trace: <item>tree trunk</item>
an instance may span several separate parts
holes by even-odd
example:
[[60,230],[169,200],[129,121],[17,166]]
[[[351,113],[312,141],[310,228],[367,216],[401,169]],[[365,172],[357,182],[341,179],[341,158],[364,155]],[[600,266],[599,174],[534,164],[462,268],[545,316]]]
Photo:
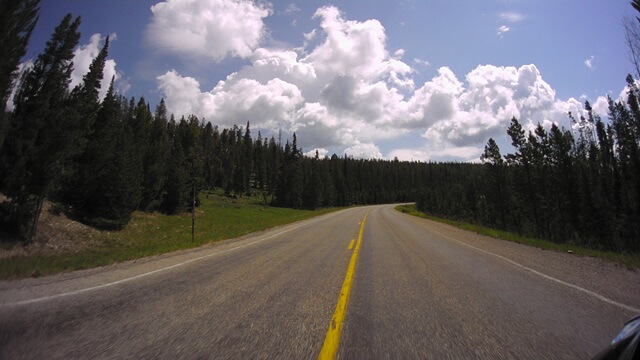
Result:
[[45,198],[44,194],[38,195],[38,199],[36,207],[36,211],[34,215],[33,220],[30,231],[27,241],[28,243],[32,243],[34,239],[35,235],[37,231],[37,227],[39,222],[39,219],[43,205],[44,199]]

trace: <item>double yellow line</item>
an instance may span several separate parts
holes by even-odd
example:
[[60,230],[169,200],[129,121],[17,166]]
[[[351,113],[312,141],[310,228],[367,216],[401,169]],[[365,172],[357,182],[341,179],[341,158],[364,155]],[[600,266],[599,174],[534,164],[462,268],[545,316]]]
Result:
[[361,221],[361,225],[355,249],[352,254],[345,278],[342,286],[334,314],[331,320],[323,345],[318,358],[322,360],[327,359],[334,359],[337,352],[342,328],[346,313],[354,273],[358,255],[363,235],[363,231],[368,214],[368,212]]

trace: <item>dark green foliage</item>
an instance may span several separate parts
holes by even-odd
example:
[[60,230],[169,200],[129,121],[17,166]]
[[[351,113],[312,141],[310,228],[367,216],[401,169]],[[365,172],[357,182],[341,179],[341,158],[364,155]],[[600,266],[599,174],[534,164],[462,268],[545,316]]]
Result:
[[84,180],[80,187],[76,189],[80,193],[82,201],[73,212],[86,222],[98,228],[107,229],[119,229],[125,226],[130,220],[132,211],[136,208],[136,191],[140,190],[136,182],[139,178],[135,142],[121,110],[123,101],[126,104],[126,99],[115,96],[112,82],[111,86],[101,106],[96,119],[94,129],[83,157],[84,165],[79,175]]
[[532,133],[526,134],[517,119],[513,119],[507,131],[516,152],[505,156],[506,165],[502,160],[497,144],[490,138],[482,156],[484,171],[471,164],[441,164],[435,167],[428,186],[418,198],[417,205],[421,211],[460,220],[472,222],[560,243],[573,243],[606,250],[636,252],[640,250],[640,141],[638,101],[639,91],[630,79],[627,104],[610,102],[610,124],[606,125],[592,110],[589,102],[585,103],[586,116],[576,120],[570,115],[578,134],[577,141],[569,131],[552,126],[548,132],[540,125]]
[[[39,5],[40,0],[2,0],[0,4],[0,42],[0,116],[4,115],[6,103],[10,94],[16,78],[18,66],[25,53],[33,30],[38,19]],[[0,137],[2,133],[0,127]]]
[[251,179],[253,176],[254,157],[253,148],[253,144],[250,132],[250,125],[248,121],[243,138],[242,145],[243,150],[242,154],[242,158],[240,160],[240,165],[242,168],[242,186],[244,191],[247,196],[251,196]]
[[24,77],[15,99],[15,109],[2,150],[2,161],[0,172],[3,176],[0,182],[4,194],[11,198],[12,208],[18,208],[17,213],[26,214],[18,219],[19,237],[28,240],[32,239],[44,199],[51,191],[61,177],[64,165],[71,156],[77,131],[72,121],[67,118],[66,108],[68,95],[68,86],[73,66],[72,61],[74,48],[78,43],[80,35],[77,30],[80,23],[80,18],[73,19],[69,13],[62,21],[46,45],[44,52],[38,56],[33,68]]
[[[4,145],[0,140],[0,191],[9,198],[0,205],[0,234],[31,239],[45,197],[50,197],[71,215],[98,228],[119,229],[127,224],[136,209],[150,212],[158,210],[171,214],[192,210],[198,203],[194,196],[204,189],[223,188],[226,196],[241,197],[261,193],[265,204],[287,207],[314,209],[324,207],[416,201],[422,211],[562,243],[575,243],[617,251],[640,251],[640,92],[633,78],[628,78],[628,97],[625,103],[616,103],[609,99],[609,120],[605,122],[593,112],[589,103],[585,103],[586,116],[576,119],[569,113],[575,133],[553,125],[548,130],[539,125],[531,132],[526,132],[515,117],[506,131],[515,151],[503,157],[495,141],[490,138],[481,157],[483,164],[407,162],[343,157],[334,154],[330,158],[304,157],[295,133],[283,146],[281,135],[267,139],[260,133],[253,139],[249,125],[222,130],[191,115],[176,122],[172,114],[169,121],[165,102],[161,101],[153,114],[144,98],[128,100],[114,93],[113,82],[103,103],[97,100],[109,43],[108,38],[81,83],[70,93],[68,89],[74,49],[80,36],[77,30],[80,21],[68,15],[56,29],[46,48],[23,78],[15,100],[15,110],[4,118],[10,120]],[[13,42],[18,52],[33,27],[35,1],[26,1],[20,22],[22,38]],[[1,70],[8,68],[1,86],[10,86],[13,79],[16,62],[7,58]]]
[[165,213],[174,214],[184,210],[186,207],[185,203],[188,196],[188,183],[189,177],[187,171],[187,162],[185,153],[177,131],[178,126],[172,116],[168,124],[168,134],[172,145],[168,161],[167,175],[164,192],[164,197],[162,205],[162,209]]
[[302,155],[297,146],[297,136],[294,134],[292,146],[287,140],[282,158],[283,160],[281,167],[279,180],[276,192],[276,204],[282,206],[297,208],[301,208],[303,204],[303,176],[301,162]]
[[483,200],[486,211],[483,218],[483,222],[489,225],[499,227],[505,227],[508,222],[507,217],[510,212],[508,201],[509,195],[507,179],[507,169],[500,153],[499,147],[493,139],[489,139],[487,146],[485,146],[484,152],[481,156],[481,160],[485,165],[485,183],[482,185],[488,190],[486,196]]
[[38,19],[39,5],[40,0],[2,0],[0,4],[0,44],[0,149],[2,148],[10,119],[6,112],[6,104],[18,75],[18,67],[21,59],[25,53],[33,30]]
[[186,121],[183,117],[177,125],[172,119],[169,123],[169,133],[172,144],[172,149],[170,155],[164,199],[162,209],[167,213],[173,214],[192,209],[193,203],[193,191],[197,194],[202,190],[205,184],[203,155],[202,144],[203,127],[195,116],[190,116]]
[[138,145],[143,151],[143,171],[142,194],[141,201],[139,208],[145,211],[151,212],[158,209],[162,202],[163,192],[166,180],[168,168],[167,160],[171,149],[171,144],[167,129],[168,124],[166,104],[161,100],[152,119],[150,112],[146,106],[139,106],[139,115],[141,118],[142,127],[148,129],[148,137],[143,137],[139,139],[143,143]]
[[67,110],[65,116],[66,120],[67,137],[60,141],[66,141],[69,149],[66,162],[61,164],[60,188],[55,191],[54,197],[73,206],[78,206],[84,201],[80,193],[76,189],[81,188],[86,181],[81,175],[87,172],[82,168],[92,165],[93,160],[85,155],[85,151],[90,138],[94,132],[95,121],[100,107],[98,96],[101,81],[103,77],[103,71],[108,52],[109,40],[108,36],[102,49],[90,65],[88,73],[84,75],[83,81],[72,90],[65,107]]

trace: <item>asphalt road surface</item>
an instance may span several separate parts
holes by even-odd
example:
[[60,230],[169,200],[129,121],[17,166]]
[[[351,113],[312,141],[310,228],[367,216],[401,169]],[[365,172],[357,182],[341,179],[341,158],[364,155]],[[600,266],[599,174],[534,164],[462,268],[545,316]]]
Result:
[[[199,248],[96,269],[20,281],[0,282],[0,359],[34,358],[217,358],[240,359],[263,358],[316,358],[327,347],[329,333],[337,331],[339,341],[329,353],[347,359],[407,358],[436,359],[589,359],[607,345],[628,319],[640,313],[640,274],[601,260],[547,251],[485,237],[395,211],[391,205],[353,208],[241,238]],[[347,306],[339,311],[341,299]]]

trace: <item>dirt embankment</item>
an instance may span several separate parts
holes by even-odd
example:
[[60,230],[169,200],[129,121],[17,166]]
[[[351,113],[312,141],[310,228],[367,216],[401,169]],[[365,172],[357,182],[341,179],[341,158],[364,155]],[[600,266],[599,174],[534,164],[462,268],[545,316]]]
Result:
[[4,243],[0,248],[0,258],[5,258],[15,256],[52,255],[66,253],[72,253],[81,251],[98,246],[104,242],[106,237],[105,233],[70,219],[63,214],[55,215],[51,212],[52,203],[45,201],[42,211],[36,234],[33,242],[29,244],[15,243],[12,247],[11,243]]

